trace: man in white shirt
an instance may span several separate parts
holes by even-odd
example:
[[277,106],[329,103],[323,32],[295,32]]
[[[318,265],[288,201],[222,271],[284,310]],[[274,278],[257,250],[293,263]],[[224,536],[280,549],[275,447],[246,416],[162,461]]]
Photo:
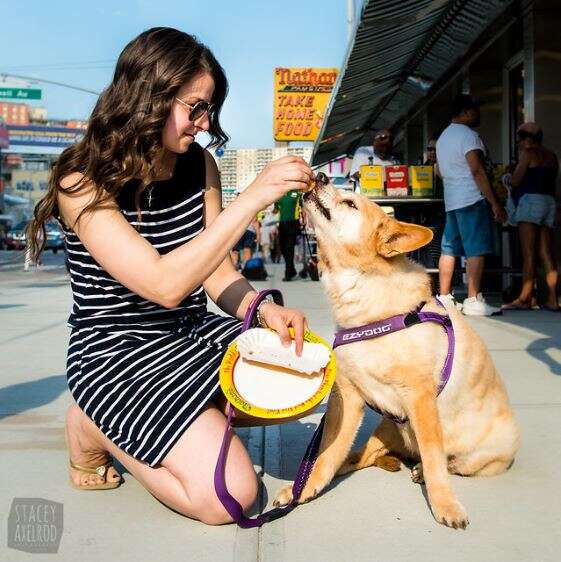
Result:
[[373,146],[362,146],[357,149],[353,157],[349,174],[351,179],[355,181],[355,186],[358,186],[360,167],[364,165],[381,165],[383,166],[399,164],[398,160],[392,155],[393,145],[393,134],[387,129],[381,129],[375,133]]
[[440,298],[450,304],[456,305],[450,290],[456,257],[463,256],[467,257],[468,297],[464,301],[462,308],[465,315],[487,316],[500,313],[500,309],[492,307],[486,303],[480,292],[481,281],[484,265],[484,256],[493,252],[493,233],[489,204],[495,221],[502,223],[506,220],[506,212],[495,196],[485,170],[485,161],[486,149],[479,135],[472,129],[480,124],[480,114],[478,102],[469,96],[463,94],[456,97],[453,103],[452,123],[446,128],[437,141],[436,147],[439,172],[443,180],[446,223],[442,240],[442,254],[439,261]]

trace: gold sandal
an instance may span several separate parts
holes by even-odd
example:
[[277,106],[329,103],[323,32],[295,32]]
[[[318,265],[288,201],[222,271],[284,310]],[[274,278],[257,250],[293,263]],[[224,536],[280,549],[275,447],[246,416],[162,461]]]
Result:
[[107,473],[109,469],[113,464],[111,460],[109,460],[105,463],[97,467],[98,468],[85,467],[77,465],[71,460],[69,459],[70,467],[83,473],[92,474],[96,474],[105,478],[105,481],[99,484],[93,485],[83,485],[75,484],[71,477],[70,479],[70,483],[75,489],[82,490],[104,490],[117,488],[122,482],[122,478],[115,482],[107,482]]

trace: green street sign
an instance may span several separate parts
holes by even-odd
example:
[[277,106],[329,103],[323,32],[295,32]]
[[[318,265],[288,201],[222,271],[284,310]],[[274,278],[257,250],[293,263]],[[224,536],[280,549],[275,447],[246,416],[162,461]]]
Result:
[[34,100],[41,100],[42,91],[39,89],[35,89],[12,87],[0,87],[0,99],[11,99]]

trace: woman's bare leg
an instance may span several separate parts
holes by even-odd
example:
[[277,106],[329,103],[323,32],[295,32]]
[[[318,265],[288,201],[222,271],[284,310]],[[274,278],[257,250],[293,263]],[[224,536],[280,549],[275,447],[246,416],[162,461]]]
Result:
[[544,267],[546,283],[548,288],[548,297],[546,305],[552,309],[558,309],[559,305],[557,299],[557,292],[558,273],[553,250],[553,229],[546,226],[539,226],[539,254]]
[[520,243],[521,247],[523,261],[522,272],[522,287],[519,296],[514,302],[520,304],[531,306],[534,289],[536,254],[536,244],[537,226],[531,223],[525,222],[520,222],[518,226]]
[[[69,451],[70,460],[77,465],[95,468],[105,463],[108,459],[106,450],[100,447],[97,439],[91,439],[89,430],[81,430],[84,423],[83,418],[87,418],[77,405],[74,402],[68,409],[66,417],[65,436],[67,447]],[[70,468],[70,477],[74,484],[84,487],[101,484],[106,480],[108,482],[118,482],[121,478],[117,471],[111,466],[105,476],[94,474],[83,473],[78,470]]]
[[[216,407],[208,406],[195,420],[158,466],[153,468],[129,455],[120,449],[98,429],[94,422],[87,417],[77,405],[72,404],[67,415],[68,444],[72,460],[78,464],[94,465],[92,455],[103,457],[106,451],[120,462],[150,493],[163,503],[180,514],[214,525],[233,521],[216,496],[213,479],[214,470],[226,425],[226,418]],[[252,462],[239,437],[234,434],[231,440],[225,471],[225,478],[230,493],[237,499],[245,510],[252,506],[257,496],[257,481]],[[89,474],[92,484],[101,481],[101,477]],[[71,471],[71,477],[76,480],[78,473]]]

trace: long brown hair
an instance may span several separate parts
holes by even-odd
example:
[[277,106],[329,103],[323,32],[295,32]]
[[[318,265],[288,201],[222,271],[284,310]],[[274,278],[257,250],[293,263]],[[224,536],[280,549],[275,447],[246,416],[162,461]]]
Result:
[[[92,200],[79,214],[76,223],[83,213],[110,206],[110,201],[118,195],[126,183],[135,178],[142,178],[136,194],[136,205],[139,213],[140,193],[154,180],[154,162],[162,148],[162,131],[170,112],[173,100],[179,89],[202,72],[212,75],[215,85],[212,101],[216,109],[209,115],[211,140],[210,147],[223,145],[229,138],[219,124],[219,114],[227,93],[228,85],[224,71],[210,50],[193,36],[172,28],[158,27],[147,30],[131,41],[119,56],[112,82],[101,94],[90,117],[85,135],[82,140],[64,150],[53,167],[47,193],[34,208],[34,218],[27,228],[27,242],[33,258],[37,259],[44,247],[46,239],[45,224],[52,217],[58,217],[57,194],[62,191],[70,195],[81,193],[91,181],[95,192]],[[78,182],[68,188],[61,188],[60,180],[74,172],[79,172],[82,176]]]

